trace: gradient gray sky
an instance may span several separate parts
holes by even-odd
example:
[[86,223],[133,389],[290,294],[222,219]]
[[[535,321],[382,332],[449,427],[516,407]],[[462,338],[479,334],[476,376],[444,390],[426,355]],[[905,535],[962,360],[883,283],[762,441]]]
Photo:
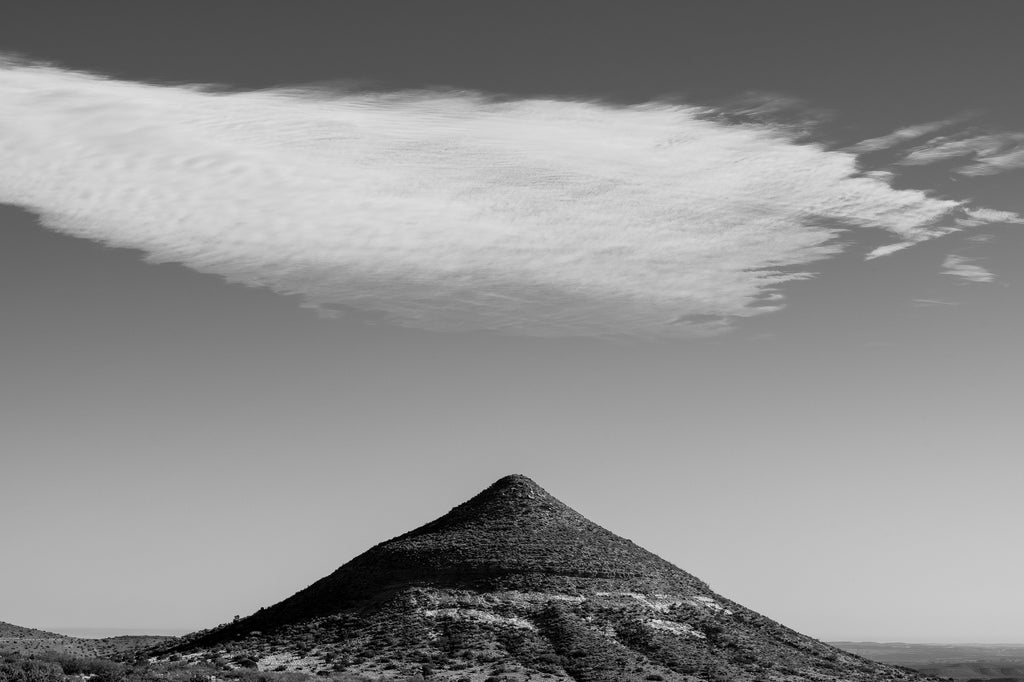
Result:
[[[0,570],[0,620],[36,627],[203,628],[280,600],[374,544],[437,516],[507,472],[525,473],[582,513],[708,581],[716,591],[819,639],[1022,642],[1021,550],[1019,395],[1024,375],[1018,352],[1023,333],[1020,226],[992,219],[869,261],[863,254],[897,239],[879,229],[845,230],[842,254],[793,268],[816,277],[777,284],[784,309],[734,321],[734,330],[711,338],[623,341],[423,330],[378,322],[374,313],[321,318],[295,297],[243,286],[175,264],[148,264],[141,253],[47,230],[33,213],[53,206],[0,206],[0,427],[4,436],[0,496],[5,541]],[[775,127],[805,125],[809,139],[829,151],[934,122],[953,121],[945,129],[883,140],[859,158],[864,170],[894,171],[893,187],[1001,211],[1024,212],[1019,166],[981,174],[969,163],[1001,164],[1024,128],[1018,2],[557,3],[107,2],[28,3],[5,9],[0,51],[121,80],[156,84],[217,83],[235,91],[316,83],[329,91],[360,82],[383,92],[420,88],[481,91],[509,99],[556,98],[623,105],[662,101],[713,108],[719,122],[762,118]],[[969,155],[950,156],[953,143],[969,146]],[[777,108],[752,114],[753,101]]]

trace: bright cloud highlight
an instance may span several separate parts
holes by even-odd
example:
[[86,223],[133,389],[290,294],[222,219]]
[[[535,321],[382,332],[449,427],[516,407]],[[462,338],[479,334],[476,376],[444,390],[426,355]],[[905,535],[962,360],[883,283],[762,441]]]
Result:
[[777,285],[807,276],[803,267],[841,251],[840,232],[870,228],[892,234],[890,251],[974,224],[1016,217],[1006,213],[971,211],[959,202],[890,187],[884,174],[860,175],[854,154],[796,142],[791,131],[768,124],[730,124],[715,119],[707,108],[662,104],[623,106],[542,99],[502,101],[462,92],[354,93],[291,90],[227,93],[200,88],[123,82],[47,66],[0,64],[0,200],[31,209],[51,228],[116,246],[142,249],[154,261],[176,262],[244,284],[297,294],[321,309],[371,312],[397,324],[437,330],[484,330],[540,336],[693,336],[719,332],[736,319],[778,309]]

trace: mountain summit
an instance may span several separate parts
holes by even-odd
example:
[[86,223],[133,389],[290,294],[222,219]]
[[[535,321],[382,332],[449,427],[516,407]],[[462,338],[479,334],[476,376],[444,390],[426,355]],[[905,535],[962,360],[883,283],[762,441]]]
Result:
[[458,584],[469,587],[540,589],[584,583],[591,587],[599,586],[657,590],[680,589],[707,589],[704,584],[651,553],[593,523],[563,503],[524,475],[506,476],[441,518],[374,548],[352,563],[372,562],[378,573],[399,580],[412,579],[431,583]]
[[164,652],[283,670],[344,671],[373,679],[430,679],[460,681],[540,679],[615,682],[622,680],[711,680],[762,681],[833,680],[862,681],[923,679],[909,671],[871,662],[799,634],[718,595],[703,582],[652,553],[586,519],[523,475],[505,476],[438,519],[374,547],[288,599],[236,622],[189,636]]

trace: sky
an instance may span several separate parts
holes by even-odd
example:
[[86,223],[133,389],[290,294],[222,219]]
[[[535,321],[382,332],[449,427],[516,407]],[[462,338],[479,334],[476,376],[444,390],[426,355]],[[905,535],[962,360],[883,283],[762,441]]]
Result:
[[1,620],[50,630],[181,631],[205,628],[278,602],[373,545],[441,515],[507,473],[524,473],[584,515],[707,581],[716,592],[820,639],[928,642],[1023,642],[1019,490],[1023,476],[1017,408],[1022,382],[1024,211],[1024,48],[1016,34],[1024,7],[1009,1],[700,3],[510,2],[58,2],[46,0],[7,7],[0,31],[0,418]]

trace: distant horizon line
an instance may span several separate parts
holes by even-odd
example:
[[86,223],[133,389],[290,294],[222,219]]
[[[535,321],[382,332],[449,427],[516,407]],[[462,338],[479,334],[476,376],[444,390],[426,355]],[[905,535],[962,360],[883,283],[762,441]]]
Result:
[[190,633],[205,628],[153,627],[140,627],[136,628],[126,627],[38,627],[37,629],[67,636],[89,639],[94,638],[134,635],[160,635],[177,636]]

